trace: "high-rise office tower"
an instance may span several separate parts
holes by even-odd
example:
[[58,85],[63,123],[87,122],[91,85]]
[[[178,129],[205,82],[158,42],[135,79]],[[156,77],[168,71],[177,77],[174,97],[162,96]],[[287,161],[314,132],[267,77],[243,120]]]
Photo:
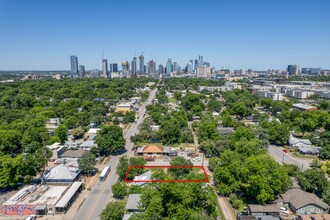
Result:
[[136,77],[137,73],[137,59],[138,58],[134,57],[131,63],[131,77]]
[[198,65],[198,61],[197,58],[194,62],[194,69],[197,69]]
[[193,60],[190,60],[188,64],[187,65],[187,72],[189,73],[193,73],[193,68],[194,70],[193,65]]
[[155,77],[156,73],[156,62],[152,60],[150,62],[149,60],[148,67],[148,72],[150,76]]
[[74,78],[78,76],[78,57],[76,56],[72,56],[74,55],[70,56],[71,68],[71,78]]
[[164,67],[161,63],[158,67],[158,74],[163,74],[164,72]]
[[203,58],[203,56],[199,55],[198,62],[199,65],[204,65]]
[[79,77],[81,78],[85,78],[85,66],[83,65],[79,65]]
[[118,72],[118,64],[116,63],[110,63],[110,73],[114,72]]
[[177,62],[173,62],[173,72],[177,72],[178,70],[178,66]]
[[145,73],[144,66],[144,57],[145,56],[141,55],[139,57],[139,72],[140,74],[144,74]]
[[109,78],[108,68],[108,64],[107,59],[102,59],[102,77],[107,78]]
[[171,74],[172,70],[172,63],[171,58],[169,58],[166,65],[166,74],[169,75]]
[[288,70],[289,75],[299,75],[299,69],[298,65],[288,65],[287,72]]

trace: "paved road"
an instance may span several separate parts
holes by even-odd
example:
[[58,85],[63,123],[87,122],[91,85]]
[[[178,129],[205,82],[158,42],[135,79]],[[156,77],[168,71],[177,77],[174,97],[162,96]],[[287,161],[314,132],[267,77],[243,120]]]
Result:
[[289,153],[282,152],[284,148],[275,146],[274,145],[270,145],[268,149],[268,154],[273,157],[274,160],[281,164],[285,163],[288,164],[292,164],[297,165],[300,169],[304,171],[310,168],[310,164],[312,161],[312,159],[305,159],[294,157]]
[[[75,217],[75,220],[87,220],[94,219],[92,220],[100,219],[99,215],[100,215],[101,211],[105,208],[109,201],[112,196],[111,187],[118,179],[118,175],[116,173],[116,168],[119,162],[119,157],[124,156],[122,155],[118,156],[112,156],[108,164],[111,166],[111,171],[108,176],[106,180],[102,182],[98,180],[91,192],[82,205],[79,209]],[[128,151],[123,155],[128,155],[132,148],[134,144],[130,141],[130,137],[136,133],[138,129],[139,124],[143,122],[144,116],[146,109],[146,105],[150,104],[155,97],[156,93],[156,88],[150,92],[148,100],[140,107],[138,113],[139,119],[136,120],[125,133],[124,136],[126,143],[125,147]]]

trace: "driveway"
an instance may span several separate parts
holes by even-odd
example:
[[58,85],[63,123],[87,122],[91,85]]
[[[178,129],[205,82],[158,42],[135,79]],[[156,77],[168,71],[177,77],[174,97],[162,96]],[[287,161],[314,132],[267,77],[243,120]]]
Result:
[[303,171],[304,171],[310,168],[310,164],[312,161],[312,159],[306,159],[294,157],[290,152],[285,153],[283,150],[285,148],[274,146],[276,145],[270,145],[268,149],[268,154],[276,161],[281,164],[285,163],[288,164],[292,164],[296,165]]

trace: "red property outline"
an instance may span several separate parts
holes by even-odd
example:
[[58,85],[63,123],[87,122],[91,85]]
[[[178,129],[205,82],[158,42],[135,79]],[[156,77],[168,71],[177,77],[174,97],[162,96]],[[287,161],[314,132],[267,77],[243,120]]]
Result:
[[[204,167],[202,166],[129,166],[124,179],[124,182],[128,183],[135,182],[209,182],[209,180]],[[199,168],[203,170],[203,173],[206,178],[204,179],[206,180],[128,180],[127,178],[129,173],[132,168]]]

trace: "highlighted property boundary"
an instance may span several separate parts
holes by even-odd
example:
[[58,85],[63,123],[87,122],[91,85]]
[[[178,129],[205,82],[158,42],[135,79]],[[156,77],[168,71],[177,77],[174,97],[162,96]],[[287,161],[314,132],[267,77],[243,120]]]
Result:
[[[209,180],[206,172],[203,166],[129,166],[124,179],[124,182],[128,183],[137,182],[209,182]],[[203,180],[128,180],[128,175],[130,171],[133,168],[147,168],[151,169],[156,168],[198,168],[202,169],[205,179]]]

